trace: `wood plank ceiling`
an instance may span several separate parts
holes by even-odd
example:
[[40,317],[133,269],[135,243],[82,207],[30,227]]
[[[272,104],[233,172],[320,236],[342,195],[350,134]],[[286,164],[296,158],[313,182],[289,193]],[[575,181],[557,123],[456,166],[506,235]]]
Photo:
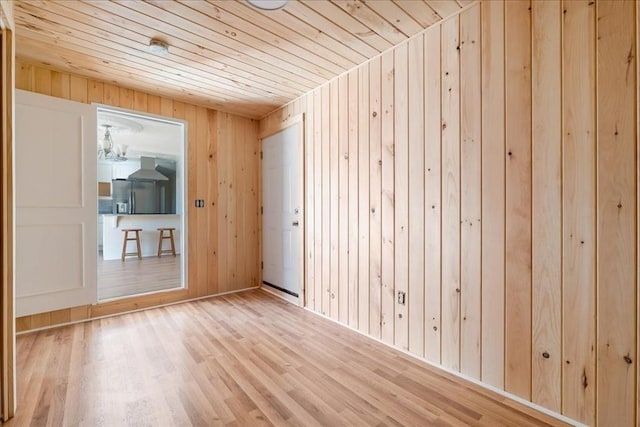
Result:
[[[242,1],[166,0],[133,1],[15,0],[16,52],[18,58],[49,67],[184,101],[250,117],[259,118],[336,76],[364,62],[456,12],[472,0],[329,0],[290,1],[283,10],[261,11]],[[149,52],[148,45],[151,38],[158,38],[169,44],[169,55],[162,56]]]

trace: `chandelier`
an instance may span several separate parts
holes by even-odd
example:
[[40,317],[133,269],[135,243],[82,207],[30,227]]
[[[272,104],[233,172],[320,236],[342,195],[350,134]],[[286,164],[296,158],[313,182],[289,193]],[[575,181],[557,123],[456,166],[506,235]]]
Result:
[[98,148],[98,159],[101,159],[115,161],[126,161],[126,151],[129,145],[123,144],[115,144],[111,134],[111,130],[112,126],[107,124],[103,125],[105,129],[105,133],[102,139]]

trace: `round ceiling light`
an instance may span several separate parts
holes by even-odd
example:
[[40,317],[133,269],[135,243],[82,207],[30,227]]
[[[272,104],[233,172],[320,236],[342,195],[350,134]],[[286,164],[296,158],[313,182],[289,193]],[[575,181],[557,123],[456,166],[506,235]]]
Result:
[[149,50],[153,53],[158,54],[164,56],[168,54],[168,48],[169,48],[168,44],[160,40],[156,39],[151,39],[149,43]]
[[246,0],[248,4],[259,9],[266,10],[277,10],[285,7],[289,0]]

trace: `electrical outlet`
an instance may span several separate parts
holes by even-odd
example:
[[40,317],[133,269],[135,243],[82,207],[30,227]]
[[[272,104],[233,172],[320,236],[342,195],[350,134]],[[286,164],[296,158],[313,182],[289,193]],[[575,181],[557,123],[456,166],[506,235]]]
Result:
[[397,298],[398,304],[403,305],[407,304],[406,303],[406,292],[398,291],[397,294]]
[[202,208],[206,205],[205,204],[203,199],[196,199],[195,202],[195,207],[198,208]]

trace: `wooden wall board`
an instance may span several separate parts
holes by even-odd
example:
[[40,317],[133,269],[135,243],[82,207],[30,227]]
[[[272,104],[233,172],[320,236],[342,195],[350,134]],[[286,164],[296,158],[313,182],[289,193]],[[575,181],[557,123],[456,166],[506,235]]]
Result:
[[[149,113],[160,115],[161,101],[161,97],[157,95],[148,95],[147,100],[147,104],[146,108]],[[96,86],[92,84],[89,89],[90,90],[90,94],[89,98],[91,103],[92,94],[91,96],[92,86]],[[100,83],[100,92],[103,88],[103,83]]]
[[[358,231],[356,235],[356,239],[358,250],[357,274],[358,298],[357,308],[358,312],[357,329],[366,334],[370,333],[371,312],[376,310],[374,299],[379,301],[379,294],[372,286],[374,279],[371,275],[372,266],[370,265],[373,261],[370,252],[370,187],[375,178],[370,176],[370,135],[369,128],[370,106],[370,90],[369,63],[362,67],[357,69],[357,100],[356,107],[358,112],[356,118],[357,140],[355,144],[355,149],[358,153],[357,179],[357,187],[354,194],[350,193],[350,197],[356,198],[357,206],[357,219]],[[350,90],[350,98],[354,94]]]
[[361,93],[369,89],[368,107],[363,116],[365,120],[361,122],[360,133],[362,139],[368,134],[369,160],[368,170],[361,170],[361,174],[369,174],[368,203],[363,208],[369,212],[369,230],[362,230],[361,235],[367,234],[369,242],[369,320],[368,330],[370,335],[376,338],[381,339],[381,278],[382,260],[381,255],[382,247],[381,224],[382,212],[382,156],[381,133],[381,63],[380,58],[375,58],[367,66],[368,76],[361,76]]
[[532,299],[532,401],[557,412],[561,411],[562,352],[561,348],[562,322],[561,304],[562,291],[562,198],[561,163],[562,159],[561,62],[561,29],[562,5],[558,2],[532,2],[532,207],[532,276],[533,280]]
[[[130,88],[124,87],[120,87],[119,90],[120,95],[119,96],[119,107],[127,109],[134,109],[134,90]],[[72,84],[72,87],[81,88],[81,81],[77,84]],[[83,96],[79,90],[76,92],[80,95],[75,98],[80,98]]]
[[595,117],[596,113],[595,80],[596,59],[595,44],[595,8],[588,1],[564,2],[562,40],[563,151],[562,155],[563,207],[563,301],[563,343],[562,412],[568,416],[588,424],[595,424],[596,374],[596,282],[596,164]]
[[[347,108],[348,145],[347,150],[348,180],[348,242],[347,249],[349,262],[347,275],[348,285],[348,325],[357,330],[359,322],[360,293],[359,278],[360,265],[359,246],[359,229],[360,225],[359,204],[359,135],[358,131],[359,117],[359,87],[358,70],[355,69],[348,73]],[[363,288],[367,288],[368,280],[363,280]],[[367,307],[364,303],[368,298],[363,301],[363,310]]]
[[331,316],[332,292],[331,284],[332,280],[330,268],[331,268],[331,235],[330,231],[331,219],[331,192],[332,180],[330,174],[330,157],[331,153],[330,138],[330,90],[329,85],[324,85],[321,89],[321,100],[322,104],[321,117],[322,138],[321,142],[322,152],[322,240],[322,280],[323,284],[322,313],[327,316]]
[[408,314],[408,348],[410,352],[419,356],[424,356],[424,334],[425,321],[424,296],[425,278],[424,274],[425,244],[424,234],[425,224],[425,170],[424,166],[425,158],[424,113],[424,37],[420,36],[411,39],[408,43],[408,85],[409,89],[408,98],[408,184],[407,188],[409,196],[408,207],[408,295],[407,303]]
[[461,326],[460,337],[460,372],[480,380],[481,372],[481,329],[482,309],[481,256],[482,202],[481,156],[482,150],[481,120],[482,108],[481,100],[480,33],[480,4],[471,7],[466,13],[460,15],[460,172],[460,220],[461,224],[460,247]]
[[[184,178],[187,184],[187,188],[198,197],[197,175],[198,163],[197,157],[198,155],[198,145],[188,143],[195,140],[196,132],[196,128],[195,123],[196,119],[194,110],[189,109],[189,120],[187,120],[187,112],[183,103],[178,103],[173,106],[178,106],[178,110],[174,110],[175,117],[195,124],[191,126],[187,125],[186,132],[186,164],[193,166],[186,169],[186,173]],[[194,209],[187,209],[186,216],[187,224],[197,224],[198,216],[198,212]],[[198,246],[198,236],[193,239],[187,239],[187,254],[196,253]],[[189,283],[193,283],[198,280],[198,271],[195,269],[187,269],[186,276]]]
[[[218,223],[218,214],[219,210],[217,185],[218,179],[218,170],[217,166],[218,158],[218,147],[220,139],[220,126],[218,126],[218,113],[212,110],[207,110],[208,133],[207,156],[208,162],[206,182],[206,199],[210,207],[210,218],[212,226],[207,226],[208,238],[210,243],[207,249],[207,268],[209,274],[207,280],[207,292],[212,293],[217,292],[219,286],[218,241],[218,227],[214,225]],[[261,259],[262,249],[261,244],[258,244],[258,250],[257,254]],[[261,190],[257,197],[258,206],[261,206]],[[258,223],[258,227],[261,233],[261,217]],[[261,284],[261,276],[255,283]],[[256,271],[260,277],[261,270]],[[258,167],[260,174],[262,168]]]
[[315,312],[324,313],[325,278],[323,269],[324,255],[324,248],[326,245],[324,238],[324,208],[323,204],[324,188],[327,182],[323,180],[322,170],[324,157],[324,144],[322,118],[323,114],[321,89],[316,89],[313,93],[313,97],[314,115],[312,119],[308,114],[307,119],[309,121],[313,120],[314,126],[314,184],[315,228],[314,232],[315,246],[314,256],[315,266]]
[[[195,111],[191,111],[192,116],[192,123],[195,123],[195,141],[208,141],[195,146],[195,162],[188,164],[189,168],[189,174],[194,173],[197,197],[205,200],[205,204],[210,208],[206,211],[195,209],[195,221],[187,224],[199,230],[196,236],[195,249],[197,254],[202,254],[204,265],[198,269],[195,279],[198,283],[203,283],[201,290],[202,295],[206,295],[211,287],[209,283],[212,272],[209,271],[209,242],[210,234],[209,230],[211,210],[214,206],[208,197],[209,181],[209,170],[217,166],[209,163],[209,116],[206,108],[202,107],[194,107]],[[251,251],[247,251],[247,258],[251,258]],[[191,169],[195,167],[195,171],[191,172]],[[140,99],[136,95],[135,100]],[[144,102],[146,108],[146,96]]]
[[425,284],[424,295],[425,322],[424,329],[425,336],[424,341],[425,346],[424,355],[426,359],[436,364],[440,364],[441,346],[441,219],[442,206],[441,189],[441,129],[442,125],[441,116],[441,33],[440,28],[432,28],[424,34],[424,91],[425,112],[424,122],[425,146],[424,150],[425,186],[425,221],[424,238],[425,242],[424,263]]
[[330,303],[330,317],[338,321],[340,314],[339,308],[340,286],[340,237],[339,233],[340,229],[339,225],[340,205],[340,161],[341,157],[340,152],[340,119],[339,110],[340,106],[339,93],[339,80],[334,80],[329,83],[330,94],[329,99],[330,112],[329,110],[330,129],[329,127],[330,145],[329,171],[330,177],[330,197],[328,200],[330,212],[330,238],[329,242],[330,250],[330,267],[329,271],[330,279],[331,298]]
[[[70,76],[64,73],[56,71],[51,71],[51,93],[52,95],[60,98],[67,99],[70,97]],[[95,99],[99,99],[100,93],[95,94],[96,90],[102,89],[102,83],[95,82],[95,84],[91,84],[88,90],[92,90],[88,100]]]
[[394,166],[394,236],[394,274],[395,296],[402,292],[405,296],[405,302],[401,303],[398,296],[396,302],[394,322],[394,341],[395,345],[407,351],[408,347],[409,312],[407,302],[411,298],[409,292],[409,162],[408,93],[408,48],[407,43],[394,48]]
[[636,221],[636,212],[638,184],[636,159],[638,148],[636,144],[638,100],[634,91],[636,87],[637,48],[635,44],[634,19],[637,2],[630,1],[596,3],[597,34],[596,57],[597,117],[596,121],[597,191],[597,244],[596,248],[597,276],[597,367],[597,393],[596,424],[601,425],[632,425],[636,420],[636,387],[634,383],[638,378],[636,345],[637,335],[635,314],[638,288],[636,269],[638,231]]
[[[636,307],[640,308],[640,239],[637,238],[637,242],[636,251],[637,255],[636,262],[636,279],[637,283],[636,298]],[[635,15],[636,41],[635,45],[637,53],[640,48],[640,7],[636,6]],[[636,314],[637,323],[636,326],[636,354],[640,356],[640,309],[637,309]],[[636,425],[640,424],[640,380],[636,380],[636,397],[637,401],[636,412]],[[640,103],[640,66],[636,59],[636,101]],[[637,121],[636,122],[636,147],[640,147],[640,108],[636,108]],[[640,224],[640,185],[638,185],[636,196],[636,209],[638,213],[636,224]],[[640,149],[636,149],[636,170],[637,182],[640,182]],[[640,377],[640,368],[636,367],[636,378]]]
[[[243,211],[245,186],[252,178],[252,172],[245,171],[244,166],[245,158],[251,155],[244,153],[246,146],[244,139],[245,129],[252,127],[246,123],[242,123],[237,129],[232,129],[235,119],[232,115],[225,113],[219,123],[224,123],[228,129],[227,139],[238,142],[231,147],[222,145],[219,149],[219,153],[228,159],[229,177],[226,185],[220,189],[219,197],[227,200],[227,215],[221,222],[226,224],[226,250],[227,256],[226,281],[219,281],[221,288],[226,290],[231,289],[245,282],[248,272],[245,268],[246,261],[253,259],[251,251],[245,252],[249,229],[244,227],[245,212]],[[208,151],[206,148],[198,153],[199,161],[205,169]],[[200,167],[196,176],[199,192],[204,196],[207,192],[199,190],[207,184],[201,181]],[[205,205],[209,205],[210,201],[205,199]],[[225,247],[221,246],[220,250],[225,252]]]
[[311,309],[315,309],[316,284],[315,258],[315,239],[316,217],[314,189],[315,189],[315,179],[314,162],[315,148],[314,138],[315,134],[314,109],[314,100],[313,93],[309,93],[303,98],[305,104],[304,108],[305,112],[304,119],[304,139],[305,161],[304,169],[305,203],[303,210],[305,217],[305,226],[304,230],[305,238],[305,279],[306,289],[304,297],[306,302],[303,304]]
[[387,343],[393,343],[394,335],[395,302],[394,269],[394,247],[395,243],[394,226],[395,187],[394,176],[394,155],[395,151],[394,142],[394,60],[392,51],[388,51],[381,56],[381,129],[382,156],[381,211],[382,254],[381,279],[382,286],[381,295],[381,339]]
[[504,72],[505,60],[504,56],[505,38],[504,28],[505,17],[504,10],[505,2],[482,2],[482,60],[482,139],[483,143],[482,162],[482,188],[492,190],[482,192],[482,305],[483,309],[482,328],[482,381],[500,388],[504,388],[505,324],[505,201],[505,113]]
[[444,22],[441,27],[441,99],[442,129],[441,170],[442,224],[441,247],[442,264],[441,313],[442,318],[441,329],[441,365],[453,370],[459,370],[460,364],[460,200],[460,80],[459,35],[459,17],[457,16]]
[[505,2],[505,99],[506,125],[505,129],[506,153],[506,246],[505,341],[505,390],[530,400],[531,390],[531,334],[521,333],[531,329],[531,130],[531,33],[530,0],[518,0]]
[[136,91],[134,93],[133,109],[137,111],[143,111],[147,110],[147,100],[148,96],[147,93]]
[[350,259],[349,248],[350,221],[349,214],[349,126],[348,103],[348,75],[344,74],[339,77],[337,90],[338,98],[337,116],[338,124],[337,146],[338,154],[337,158],[338,178],[337,184],[338,188],[338,205],[337,218],[338,222],[337,235],[338,250],[337,257],[338,282],[336,288],[336,295],[338,302],[338,320],[348,324],[349,318],[349,301],[350,297],[349,288],[349,263]]
[[46,95],[51,95],[51,70],[38,68],[34,73],[34,89],[40,93]]

